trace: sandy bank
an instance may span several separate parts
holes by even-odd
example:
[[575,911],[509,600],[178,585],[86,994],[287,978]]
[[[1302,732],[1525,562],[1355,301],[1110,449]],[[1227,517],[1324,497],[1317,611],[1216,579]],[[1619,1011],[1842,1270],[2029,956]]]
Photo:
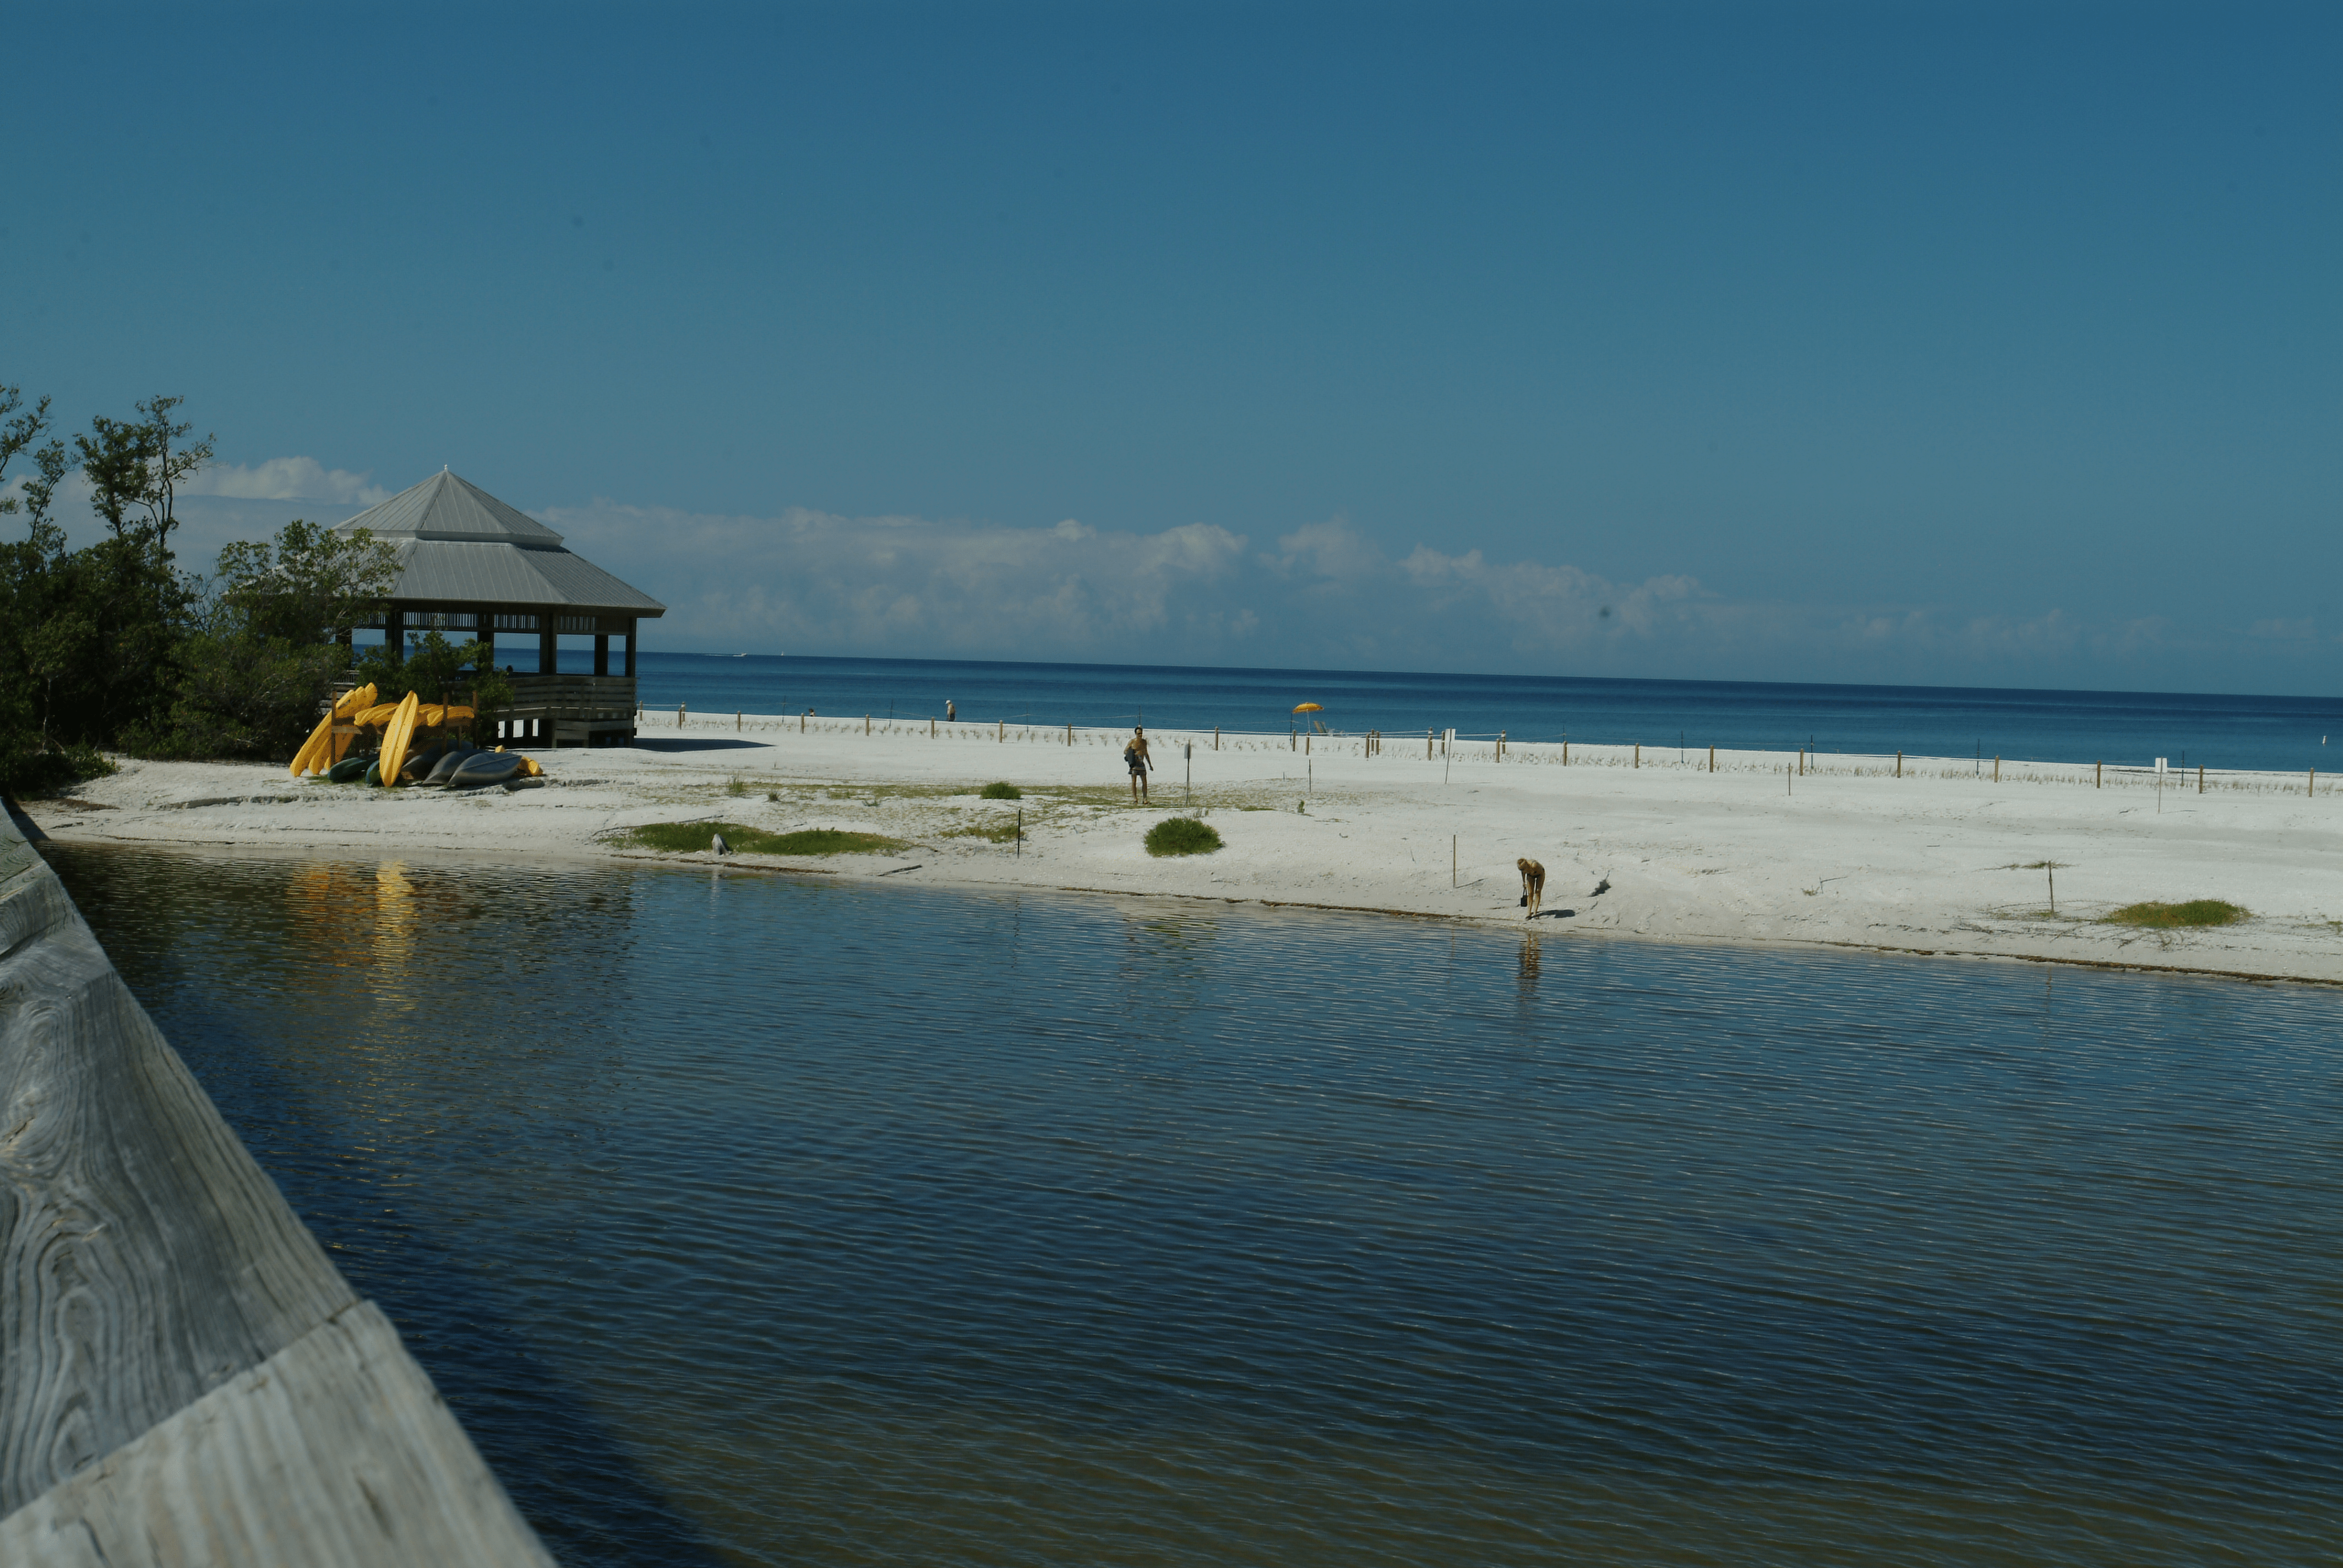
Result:
[[[310,849],[366,854],[622,854],[613,830],[656,820],[725,819],[779,831],[825,826],[883,833],[915,846],[903,857],[843,856],[803,862],[830,875],[922,882],[1146,893],[1362,909],[1521,926],[1515,858],[1542,859],[1550,873],[1544,937],[1624,933],[1667,940],[1812,943],[2343,982],[2343,804],[2322,780],[2268,775],[2176,776],[2160,793],[2149,775],[2062,766],[1955,760],[1819,758],[1802,778],[1789,754],[1687,752],[1579,747],[1514,747],[1500,760],[1486,743],[1427,759],[1422,736],[1370,755],[1358,739],[1316,739],[1306,755],[1280,737],[1157,734],[1152,807],[1130,807],[1116,732],[920,724],[723,717],[651,728],[635,749],[542,752],[544,788],[461,796],[293,781],[281,767],[132,762],[63,800],[27,803],[31,819],[58,839]],[[2254,911],[2250,921],[2217,930],[2156,932],[2097,923],[2107,910],[2138,900],[2227,899]],[[1229,847],[1212,857],[1156,860],[1140,847],[1145,827],[1182,806],[1192,774],[1194,809],[1217,826]],[[1027,789],[1021,804],[979,800],[974,790],[998,778]],[[1023,809],[1024,847],[990,839]],[[2047,898],[2043,860],[2056,861],[2056,914]]]

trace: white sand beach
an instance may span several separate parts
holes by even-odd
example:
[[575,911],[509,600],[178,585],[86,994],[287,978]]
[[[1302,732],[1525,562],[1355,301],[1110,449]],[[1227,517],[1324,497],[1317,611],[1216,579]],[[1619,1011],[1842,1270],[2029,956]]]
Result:
[[[1314,738],[1306,753],[1282,737],[1155,732],[1151,805],[1129,805],[1120,732],[920,724],[654,714],[636,748],[540,751],[541,786],[461,795],[294,780],[282,767],[138,762],[26,812],[57,839],[410,857],[646,856],[614,839],[632,825],[706,819],[776,831],[827,828],[885,834],[910,846],[901,855],[730,856],[722,866],[915,883],[1016,887],[1359,910],[1525,928],[1514,859],[1526,855],[1547,867],[1546,916],[1527,928],[1545,940],[1609,938],[1798,944],[2343,982],[2343,799],[2298,775],[2173,775],[2159,792],[2152,775],[2058,765],[1943,759],[1814,757],[1802,777],[1792,754],[1664,749],[1517,745],[1498,759],[1485,741],[1427,759],[1424,739],[1393,738],[1377,756],[1357,737]],[[2144,930],[2099,921],[2122,904],[2226,899],[2252,911],[2246,922],[2207,930]],[[1153,859],[1141,846],[1147,827],[1175,813],[1205,816],[1227,847],[1205,857]],[[980,800],[975,791],[994,779],[1021,786],[1021,802]],[[1022,810],[1025,841],[992,841]]]

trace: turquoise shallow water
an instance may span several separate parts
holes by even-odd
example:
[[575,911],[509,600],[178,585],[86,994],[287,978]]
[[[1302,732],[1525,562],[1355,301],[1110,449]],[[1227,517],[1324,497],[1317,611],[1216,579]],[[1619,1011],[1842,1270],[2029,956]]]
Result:
[[630,866],[554,870],[50,849],[122,973],[360,1290],[383,1303],[538,1530],[568,1563],[2314,1563],[2343,1540],[2343,1059],[2335,993],[2025,967],[1686,949],[1186,904],[860,887]]

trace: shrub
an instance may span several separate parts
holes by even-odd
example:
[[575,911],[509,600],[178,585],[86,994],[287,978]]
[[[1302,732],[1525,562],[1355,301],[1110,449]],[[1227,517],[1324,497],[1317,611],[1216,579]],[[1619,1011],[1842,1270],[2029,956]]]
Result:
[[43,750],[26,745],[19,749],[0,742],[0,795],[30,798],[56,794],[83,780],[117,772],[116,765],[88,744]]
[[2249,917],[2247,910],[2223,900],[2207,899],[2177,903],[2139,902],[2117,910],[2102,918],[2103,922],[2152,929],[2224,926],[2238,922]]
[[1004,781],[997,781],[984,786],[979,792],[980,799],[1016,800],[1021,799],[1021,791],[1016,785]]
[[1215,829],[1202,820],[1187,818],[1173,818],[1159,822],[1146,835],[1144,845],[1149,853],[1157,857],[1214,852],[1222,847],[1222,840]]

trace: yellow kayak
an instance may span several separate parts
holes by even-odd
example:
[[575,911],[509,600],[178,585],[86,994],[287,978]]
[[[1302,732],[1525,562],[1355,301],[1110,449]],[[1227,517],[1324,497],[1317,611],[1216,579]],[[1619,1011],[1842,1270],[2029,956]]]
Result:
[[297,778],[311,770],[316,758],[329,748],[332,729],[336,722],[336,717],[329,712],[317,725],[293,759],[288,769],[291,775]]
[[370,683],[343,694],[297,753],[289,770],[295,778],[309,772],[321,772],[329,764],[328,756],[332,749],[332,730],[336,723],[347,720],[349,716],[373,704],[377,688]]
[[416,721],[420,705],[417,696],[411,691],[399,705],[386,730],[379,759],[379,775],[385,788],[395,788],[416,728]]

